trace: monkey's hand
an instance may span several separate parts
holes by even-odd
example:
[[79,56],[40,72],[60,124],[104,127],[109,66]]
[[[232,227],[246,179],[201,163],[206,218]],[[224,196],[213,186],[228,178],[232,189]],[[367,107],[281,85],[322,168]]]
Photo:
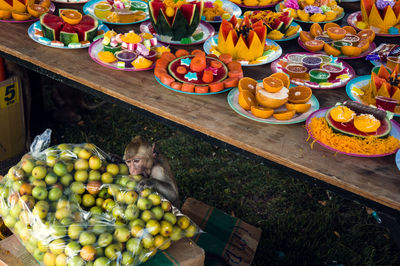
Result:
[[155,187],[155,183],[154,181],[156,180],[148,178],[145,178],[143,179],[137,184],[136,189],[139,191],[141,191],[146,188],[153,188]]

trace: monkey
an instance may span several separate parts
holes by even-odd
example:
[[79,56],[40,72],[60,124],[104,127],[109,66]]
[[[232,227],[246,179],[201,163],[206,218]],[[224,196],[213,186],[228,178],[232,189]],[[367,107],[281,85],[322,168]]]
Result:
[[150,143],[140,136],[135,136],[125,148],[123,159],[129,169],[129,173],[132,175],[141,175],[145,178],[138,183],[137,187],[139,191],[147,187],[153,188],[163,195],[175,206],[179,207],[179,195],[175,179],[167,159],[163,155],[159,153],[155,143]]

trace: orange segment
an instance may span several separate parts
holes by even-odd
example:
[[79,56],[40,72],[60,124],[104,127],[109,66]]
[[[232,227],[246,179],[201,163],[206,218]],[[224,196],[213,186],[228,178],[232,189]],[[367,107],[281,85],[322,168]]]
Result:
[[48,8],[43,6],[39,4],[30,4],[32,5],[28,5],[27,8],[28,13],[35,17],[39,17],[43,14],[48,12],[49,10]]
[[339,27],[331,27],[327,29],[327,33],[330,38],[334,40],[338,40],[342,39],[346,36],[347,32],[347,31]]
[[253,79],[248,77],[245,77],[240,79],[238,84],[238,88],[240,92],[244,90],[248,90],[249,91],[253,94],[254,94],[256,89],[257,83],[257,81]]
[[288,103],[284,106],[286,106],[287,110],[291,111],[292,110],[296,111],[296,113],[304,113],[308,111],[310,109],[311,105],[312,104],[294,104]]
[[302,42],[304,43],[310,40],[313,40],[314,38],[311,34],[311,33],[305,31],[301,31],[299,36]]
[[282,81],[284,85],[284,87],[289,88],[290,84],[290,79],[288,75],[282,72],[279,72],[275,73],[269,76],[275,78],[276,78]]
[[28,13],[22,12],[12,11],[12,18],[15,20],[20,21],[27,20],[32,16]]
[[373,30],[369,29],[364,29],[366,30],[363,30],[356,35],[360,38],[360,41],[366,39],[370,42],[372,42],[374,40],[375,36],[375,32]]
[[268,77],[263,79],[263,86],[265,90],[271,93],[274,93],[280,91],[283,87],[284,86],[283,82],[279,79],[272,77]]
[[350,46],[342,46],[341,49],[342,53],[347,56],[351,57],[355,57],[360,55],[362,51],[360,47]]
[[306,48],[309,50],[314,52],[322,50],[324,48],[324,44],[326,44],[321,40],[310,40],[312,41],[307,41],[305,44]]
[[361,40],[357,46],[358,47],[360,47],[362,52],[366,52],[364,51],[368,50],[369,46],[370,46],[370,42],[367,40],[362,40],[362,42]]
[[335,57],[340,55],[341,53],[341,51],[326,43],[324,45],[324,51],[329,55],[335,56]]
[[297,104],[301,104],[305,103],[310,99],[312,95],[312,91],[309,87],[303,86],[297,86],[289,89],[289,94],[288,101],[291,103]]
[[310,32],[313,37],[315,37],[320,35],[324,32],[323,31],[321,27],[318,23],[314,23],[310,28]]
[[250,91],[244,90],[240,92],[238,98],[238,103],[243,109],[247,110],[251,110],[251,107],[256,105],[256,100],[254,94],[253,95]]
[[345,30],[346,30],[347,33],[355,35],[357,34],[357,31],[351,26],[343,26],[345,27],[341,27]]
[[251,113],[255,116],[259,118],[261,118],[265,119],[270,117],[274,113],[274,109],[270,108],[268,108],[260,106],[251,106]]
[[47,8],[50,8],[51,2],[50,0],[44,0],[38,3],[40,4],[40,5]]
[[67,10],[61,10],[60,13],[60,17],[67,23],[73,25],[78,24],[81,20],[83,15],[76,10],[69,9]]
[[273,114],[274,118],[278,120],[290,120],[295,115],[296,111],[292,110],[288,111],[277,112]]
[[326,23],[323,28],[324,31],[327,31],[328,28],[333,27],[341,27],[337,24],[332,22],[328,23]]

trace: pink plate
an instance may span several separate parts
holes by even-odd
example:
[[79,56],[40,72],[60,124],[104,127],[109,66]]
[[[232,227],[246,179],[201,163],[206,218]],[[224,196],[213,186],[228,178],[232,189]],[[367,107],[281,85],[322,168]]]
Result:
[[[338,56],[338,58],[346,60],[353,59],[357,59],[362,58],[366,56],[376,48],[376,44],[373,42],[372,42],[367,50],[359,55],[360,56],[353,57],[349,57],[341,55]],[[323,50],[315,52],[311,51],[306,48],[304,43],[301,40],[299,36],[298,41],[298,43],[303,49],[312,53],[319,54],[323,54],[327,55]]]
[[[361,11],[357,11],[357,12],[352,13],[348,16],[347,21],[348,24],[353,27],[359,31],[363,30],[361,29],[356,26],[357,18],[359,16],[361,16]],[[379,33],[375,33],[376,36],[387,37],[396,37],[400,36],[400,33],[398,34]]]
[[[34,18],[30,19],[21,21],[13,20],[15,19],[9,20],[0,20],[0,22],[15,23],[19,23],[34,22],[39,20],[39,18]],[[54,3],[51,2],[49,9],[49,12],[47,13],[53,13],[55,11],[55,7]]]
[[[319,89],[323,90],[334,89],[338,88],[345,87],[348,82],[353,79],[356,75],[355,71],[354,70],[349,64],[344,61],[338,59],[337,61],[338,63],[342,63],[344,68],[347,73],[342,73],[350,76],[346,79],[332,84],[332,85],[321,86],[321,85],[316,83],[308,82],[305,80],[292,80],[291,78],[291,83],[297,85],[304,85],[309,87],[313,89]],[[271,63],[271,68],[272,72],[276,73],[277,72],[281,72],[286,73],[283,71],[283,67],[278,64],[282,59],[286,59],[288,55],[294,54],[307,55],[316,55],[312,53],[302,52],[295,52],[297,53],[292,53],[286,54],[282,56],[278,59]]]
[[[390,155],[396,153],[397,150],[394,151],[389,153],[380,154],[372,155],[353,153],[348,153],[340,151],[317,140],[315,141],[322,146],[332,151],[343,154],[356,157],[381,157]],[[307,118],[306,123],[306,128],[308,132],[309,135],[315,140],[315,138],[311,132],[312,131],[308,128],[310,123],[312,118],[317,117],[323,117],[329,108],[324,108],[318,110],[314,112]],[[400,126],[397,121],[391,120],[392,128],[390,134],[398,139],[400,138]]]
[[277,1],[277,2],[272,4],[261,6],[248,6],[241,4],[237,4],[235,3],[237,6],[250,9],[263,9],[273,7],[281,2],[282,1]]

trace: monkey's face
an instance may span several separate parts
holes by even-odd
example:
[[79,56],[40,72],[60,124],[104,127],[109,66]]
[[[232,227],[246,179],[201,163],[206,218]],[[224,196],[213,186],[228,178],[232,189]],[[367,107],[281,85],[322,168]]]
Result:
[[133,158],[135,159],[130,159],[125,161],[129,169],[129,173],[132,175],[136,175],[143,174],[145,169],[144,162],[143,164],[143,159],[137,158]]

